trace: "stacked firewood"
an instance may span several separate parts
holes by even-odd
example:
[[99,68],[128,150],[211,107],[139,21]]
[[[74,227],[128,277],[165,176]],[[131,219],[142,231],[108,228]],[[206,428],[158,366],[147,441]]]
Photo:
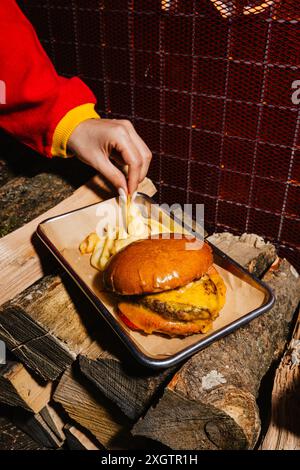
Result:
[[[0,279],[0,339],[5,342],[8,350],[7,364],[0,366],[0,410],[9,410],[10,427],[24,437],[23,431],[37,443],[23,444],[27,448],[58,448],[66,446],[72,449],[125,449],[146,448],[163,445],[173,449],[252,449],[259,443],[261,429],[260,412],[257,402],[262,380],[284,351],[300,295],[300,281],[297,273],[287,260],[278,260],[273,244],[263,242],[257,235],[234,236],[228,233],[212,235],[211,241],[270,285],[275,293],[277,300],[273,309],[232,334],[206,348],[176,368],[154,372],[137,364],[97,312],[80,291],[31,237],[37,222],[35,218],[59,203],[58,213],[98,201],[100,196],[92,191],[94,180],[73,193],[74,187],[63,178],[50,172],[27,176],[15,176],[5,161],[0,161],[1,174],[0,187],[0,252],[2,257]],[[3,416],[0,420],[0,443],[2,429],[7,429],[9,419]],[[262,401],[260,395],[260,402],[271,407],[271,397]],[[107,197],[112,194],[105,188],[100,197]],[[152,186],[145,185],[143,191],[152,190]]]

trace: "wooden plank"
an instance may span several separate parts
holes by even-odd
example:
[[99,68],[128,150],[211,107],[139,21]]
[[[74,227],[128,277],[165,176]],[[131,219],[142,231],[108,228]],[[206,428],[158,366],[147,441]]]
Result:
[[63,375],[54,394],[54,400],[62,405],[64,409],[73,420],[91,432],[102,445],[108,449],[125,449],[128,447],[130,440],[129,430],[130,426],[130,421],[111,403],[90,383],[82,376],[80,372],[70,368]]
[[[113,348],[103,342],[97,341],[92,346],[79,356],[80,369],[99,389],[102,393],[119,406],[125,414],[134,420],[141,416],[158,396],[166,383],[174,373],[174,368],[159,372],[155,372],[140,366],[130,357],[124,347]],[[213,235],[209,240],[249,268],[257,274],[261,274],[274,261],[276,254],[274,246],[270,244],[264,244],[258,235],[246,235],[238,237],[228,233]]]
[[[87,183],[79,188],[70,196],[43,214],[37,217],[26,225],[7,235],[0,240],[0,257],[1,261],[0,284],[0,304],[1,304],[14,297],[45,275],[42,262],[35,249],[34,235],[38,224],[44,219],[94,203],[101,201],[105,198],[112,197],[110,190],[99,176],[96,176]],[[146,178],[139,186],[139,190],[153,196],[156,191],[154,186],[150,180]]]
[[13,406],[20,406],[29,411],[36,413],[40,412],[50,400],[52,389],[52,383],[39,383],[36,379],[20,362],[14,361],[8,361],[5,366],[0,367],[0,402]]
[[206,348],[187,361],[175,375],[164,391],[163,395],[154,408],[150,408],[144,417],[139,420],[132,430],[133,434],[153,439],[173,449],[252,449],[256,443],[260,432],[259,412],[256,401],[261,380],[271,365],[282,353],[288,336],[289,328],[296,307],[300,299],[300,278],[288,262],[283,260],[277,270],[273,270],[265,274],[264,279],[274,291],[277,299],[275,306],[268,312],[254,320],[249,324]]
[[272,408],[270,425],[260,447],[261,450],[300,450],[300,403],[299,399],[300,393],[300,313],[299,313],[291,340],[276,372],[272,395]]

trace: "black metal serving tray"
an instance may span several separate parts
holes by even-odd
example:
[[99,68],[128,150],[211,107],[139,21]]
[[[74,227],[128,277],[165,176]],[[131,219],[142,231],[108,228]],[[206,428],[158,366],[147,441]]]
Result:
[[[257,289],[264,294],[264,300],[262,305],[246,314],[222,327],[217,330],[213,330],[205,335],[199,335],[199,341],[180,350],[174,354],[163,357],[155,357],[142,350],[132,338],[128,331],[120,321],[106,307],[99,296],[88,286],[83,278],[77,273],[72,264],[66,260],[61,250],[53,242],[53,237],[46,234],[47,228],[51,224],[60,220],[62,223],[64,218],[71,218],[74,214],[88,209],[102,203],[97,203],[64,214],[47,219],[40,223],[37,229],[37,234],[40,239],[60,263],[107,322],[137,360],[139,362],[145,366],[155,369],[167,368],[179,363],[207,346],[213,342],[221,338],[266,312],[273,306],[275,299],[271,289],[263,282],[245,269],[208,241],[206,241],[211,247],[213,251],[214,259],[215,264],[225,269]],[[146,195],[139,193],[139,199],[144,201],[148,204],[156,204],[153,200]],[[174,215],[166,213],[177,222],[181,223]],[[197,233],[196,236],[201,237]]]

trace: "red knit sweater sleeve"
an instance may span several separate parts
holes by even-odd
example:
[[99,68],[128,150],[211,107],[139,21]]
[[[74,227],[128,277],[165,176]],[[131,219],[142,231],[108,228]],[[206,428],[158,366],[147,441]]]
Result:
[[50,158],[53,134],[58,123],[71,109],[86,103],[96,103],[95,97],[88,87],[77,77],[67,79],[58,75],[40,43],[32,26],[23,14],[14,0],[1,0],[0,5],[0,127],[27,145]]

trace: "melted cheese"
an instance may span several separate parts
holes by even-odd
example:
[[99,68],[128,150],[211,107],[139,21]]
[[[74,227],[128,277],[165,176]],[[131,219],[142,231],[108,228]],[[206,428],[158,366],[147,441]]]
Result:
[[204,276],[199,280],[193,282],[182,288],[174,290],[166,291],[161,293],[148,295],[147,298],[167,303],[174,303],[173,308],[180,310],[180,304],[189,305],[205,309],[212,313],[215,312],[219,312],[224,305],[226,288],[222,279],[215,269],[215,272],[209,275]]
[[184,336],[199,333],[205,333],[212,328],[212,320],[210,319],[192,321],[188,322],[172,321],[166,319],[160,315],[140,305],[130,302],[121,302],[118,304],[119,312],[127,318],[135,329],[139,329],[148,334],[152,334],[154,332],[158,332],[166,334],[170,336]]

